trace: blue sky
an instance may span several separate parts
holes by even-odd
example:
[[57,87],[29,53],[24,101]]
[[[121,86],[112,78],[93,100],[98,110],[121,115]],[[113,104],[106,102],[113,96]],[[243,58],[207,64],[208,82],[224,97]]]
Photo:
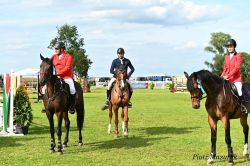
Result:
[[202,69],[207,69],[203,61],[211,61],[213,55],[204,51],[204,48],[208,43],[213,32],[221,32],[230,34],[237,41],[238,45],[237,50],[250,53],[250,46],[249,42],[250,32],[250,14],[249,10],[250,6],[248,0],[218,0],[214,1],[202,0],[106,0],[39,0],[0,0],[0,55],[1,59],[0,64],[0,73],[9,72],[12,70],[16,71],[27,68],[38,68],[40,63],[39,54],[41,53],[45,56],[50,57],[54,51],[47,48],[51,40],[57,35],[57,31],[56,27],[66,24],[77,26],[79,34],[85,39],[85,48],[89,57],[93,62],[89,72],[89,76],[111,76],[109,70],[112,60],[117,57],[116,53],[117,47],[123,47],[126,53],[125,56],[131,60],[136,70],[133,76],[141,76],[151,74],[182,75],[183,71],[192,72]]

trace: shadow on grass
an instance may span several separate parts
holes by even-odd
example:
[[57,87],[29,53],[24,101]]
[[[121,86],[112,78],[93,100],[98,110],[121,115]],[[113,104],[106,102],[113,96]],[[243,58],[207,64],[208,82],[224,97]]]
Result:
[[99,142],[95,142],[89,143],[84,144],[84,146],[88,146],[90,148],[82,148],[83,152],[90,151],[104,149],[115,149],[126,148],[128,149],[133,148],[146,147],[155,144],[155,141],[162,140],[170,138],[171,137],[166,137],[150,138],[138,137],[132,136],[127,138],[123,138],[122,136],[120,137],[117,138],[119,139],[114,139],[106,141]]
[[185,134],[193,132],[193,130],[200,128],[201,127],[181,127],[179,128],[175,127],[171,127],[163,126],[161,127],[149,127],[137,128],[137,129],[140,133],[144,133],[145,132],[150,135],[154,135],[169,134]]
[[0,137],[0,149],[4,147],[13,147],[24,146],[24,144],[19,142],[24,142],[25,140],[25,142],[36,139],[40,139],[38,138],[40,137],[32,138],[25,136],[14,136],[12,137]]

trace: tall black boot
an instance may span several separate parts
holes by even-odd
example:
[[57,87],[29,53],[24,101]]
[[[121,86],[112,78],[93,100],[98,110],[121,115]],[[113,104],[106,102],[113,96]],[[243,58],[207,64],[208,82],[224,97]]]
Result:
[[131,108],[132,108],[132,102],[130,100],[132,96],[133,92],[134,91],[129,90],[129,100],[128,107]]
[[104,110],[108,108],[109,107],[109,103],[111,96],[111,90],[107,90],[107,99],[104,104],[102,108],[102,110]]
[[248,110],[247,109],[245,100],[243,96],[244,95],[240,96],[239,97],[242,107],[242,112],[244,115],[248,114]]
[[69,113],[74,114],[75,112],[75,103],[76,97],[76,93],[72,95],[70,93],[70,103],[71,105],[70,106]]

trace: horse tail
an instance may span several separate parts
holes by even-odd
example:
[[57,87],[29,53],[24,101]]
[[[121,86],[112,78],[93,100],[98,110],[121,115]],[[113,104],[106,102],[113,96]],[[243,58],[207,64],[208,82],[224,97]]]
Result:
[[83,91],[79,83],[75,82],[75,86],[77,95],[76,109],[77,119],[77,128],[80,130],[82,130],[84,122],[85,113],[84,102]]

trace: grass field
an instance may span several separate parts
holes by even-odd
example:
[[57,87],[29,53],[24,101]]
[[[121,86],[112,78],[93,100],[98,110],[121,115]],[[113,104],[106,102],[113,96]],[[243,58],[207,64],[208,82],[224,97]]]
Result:
[[[172,166],[187,165],[206,165],[206,161],[205,156],[209,155],[210,151],[210,131],[207,121],[207,114],[204,107],[205,99],[202,103],[201,109],[195,110],[191,108],[190,94],[184,93],[170,93],[166,90],[135,90],[132,100],[133,104],[133,108],[129,110],[129,138],[123,138],[120,131],[118,139],[114,139],[113,131],[109,136],[107,133],[108,119],[108,112],[99,110],[105,100],[105,90],[92,90],[92,93],[84,93],[85,101],[85,121],[83,133],[84,146],[80,147],[77,146],[78,133],[76,127],[75,115],[70,115],[71,123],[71,129],[69,139],[69,147],[66,148],[63,155],[53,154],[49,154],[50,138],[48,121],[45,115],[41,113],[42,103],[32,103],[34,118],[33,123],[30,127],[29,134],[22,137],[0,137],[0,165],[61,165],[123,165],[135,165],[174,165]],[[231,136],[233,149],[236,156],[235,164],[239,165],[250,165],[250,161],[242,157],[243,145],[243,135],[239,120],[233,120],[231,123]],[[227,150],[224,138],[224,130],[220,121],[218,127],[217,154],[220,158],[216,160],[215,166],[220,165],[227,165],[227,160],[223,157],[227,157]],[[119,130],[121,131],[121,124],[119,124]]]

